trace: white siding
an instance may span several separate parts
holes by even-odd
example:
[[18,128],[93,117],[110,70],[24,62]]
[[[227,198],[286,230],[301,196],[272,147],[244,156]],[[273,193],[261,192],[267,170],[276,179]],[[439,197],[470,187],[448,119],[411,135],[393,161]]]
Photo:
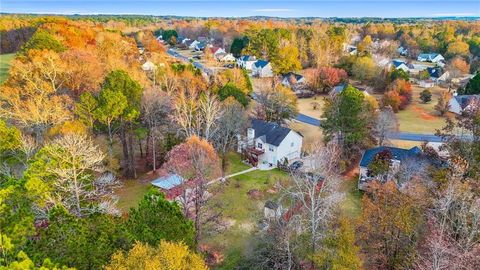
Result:
[[452,97],[449,102],[449,111],[459,115],[463,114],[462,113],[462,109],[460,105],[457,100],[453,97]]

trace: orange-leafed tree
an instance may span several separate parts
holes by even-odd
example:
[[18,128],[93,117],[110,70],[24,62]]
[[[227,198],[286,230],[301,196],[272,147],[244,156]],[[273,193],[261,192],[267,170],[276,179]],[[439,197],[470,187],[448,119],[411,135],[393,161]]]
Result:
[[220,162],[213,146],[207,141],[196,136],[192,136],[183,143],[174,147],[167,155],[167,161],[163,164],[162,169],[169,173],[174,173],[179,175],[184,179],[182,195],[180,195],[183,209],[185,215],[193,220],[196,232],[195,239],[195,245],[199,242],[204,225],[214,220],[211,213],[207,212],[205,207],[209,197],[207,190],[208,182],[214,180],[219,176],[220,168]]

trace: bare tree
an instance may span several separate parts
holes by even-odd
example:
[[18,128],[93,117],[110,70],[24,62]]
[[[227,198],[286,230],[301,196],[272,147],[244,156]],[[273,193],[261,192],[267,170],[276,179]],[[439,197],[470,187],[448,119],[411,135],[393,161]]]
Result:
[[237,136],[243,132],[247,124],[248,118],[244,107],[233,98],[225,100],[223,106],[223,112],[219,120],[218,125],[221,127],[215,135],[214,141],[214,145],[221,157],[222,165],[222,177],[226,176],[225,175],[225,171],[227,166],[227,156],[228,152],[232,150],[232,148],[236,146]]
[[222,112],[221,104],[213,94],[209,93],[198,93],[193,91],[185,92],[181,91],[178,96],[174,104],[174,112],[172,116],[174,121],[177,123],[182,131],[187,137],[196,136],[203,138],[210,141],[219,128],[218,121]]
[[398,122],[394,113],[391,107],[387,106],[380,111],[377,115],[374,128],[374,133],[377,137],[379,146],[382,146],[388,143],[388,140],[390,136],[398,131]]
[[168,94],[160,90],[155,88],[145,90],[143,94],[142,101],[143,119],[147,126],[149,131],[148,136],[151,144],[153,167],[153,171],[156,171],[157,167],[156,160],[157,160],[156,153],[157,152],[156,145],[156,140],[161,134],[160,127],[168,123],[168,116],[171,111],[171,100]]
[[[66,135],[55,140],[50,144],[43,148],[50,162],[44,170],[53,175],[53,180],[49,178],[43,180],[50,181],[51,188],[47,200],[54,204],[60,204],[77,216],[81,216],[86,213],[101,211],[99,204],[103,204],[103,209],[111,209],[111,207],[104,207],[113,201],[111,188],[118,183],[113,175],[106,175],[96,178],[94,174],[96,172],[104,173],[103,163],[104,155],[94,144],[92,140],[84,136],[78,135]],[[39,177],[43,176],[45,172],[39,172]]]
[[287,191],[291,199],[299,203],[302,210],[299,214],[302,216],[304,226],[310,237],[310,250],[311,254],[315,253],[318,241],[324,237],[328,226],[334,218],[334,213],[340,202],[343,198],[343,194],[339,190],[340,177],[337,173],[338,169],[337,163],[339,159],[340,151],[337,144],[332,142],[323,147],[318,147],[312,154],[311,159],[310,170],[313,174],[297,173],[292,173],[293,184],[292,188]]

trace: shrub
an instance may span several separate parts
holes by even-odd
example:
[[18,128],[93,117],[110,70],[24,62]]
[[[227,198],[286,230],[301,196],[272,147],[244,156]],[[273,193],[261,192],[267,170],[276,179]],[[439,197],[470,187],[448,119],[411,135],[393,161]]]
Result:
[[432,97],[432,93],[427,89],[423,90],[420,94],[420,99],[421,99],[423,103],[427,103],[431,101]]

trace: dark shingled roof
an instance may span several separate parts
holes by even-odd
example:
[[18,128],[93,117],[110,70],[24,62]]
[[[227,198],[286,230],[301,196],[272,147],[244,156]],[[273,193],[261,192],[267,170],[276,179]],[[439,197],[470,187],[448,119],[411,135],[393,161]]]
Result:
[[255,131],[255,139],[264,136],[262,140],[269,144],[276,146],[279,146],[283,139],[287,136],[291,129],[284,127],[278,125],[278,124],[267,122],[260,120],[256,119],[252,119],[252,127]]
[[267,61],[263,60],[259,60],[257,61],[253,64],[257,67],[263,68],[264,67],[268,65],[270,63]]
[[462,109],[464,109],[471,104],[477,100],[480,102],[480,95],[456,95],[458,96],[454,96],[454,97],[457,101]]
[[429,73],[431,77],[435,78],[439,78],[440,76],[440,69],[431,67],[428,67],[427,70]]
[[393,157],[392,159],[402,161],[408,158],[414,157],[415,156],[421,153],[421,149],[417,147],[416,146],[410,149],[405,149],[393,147],[382,146],[380,147],[372,148],[365,151],[360,162],[360,166],[363,167],[368,167],[368,166],[374,159],[376,155],[377,154],[385,150],[389,150],[391,153]]

